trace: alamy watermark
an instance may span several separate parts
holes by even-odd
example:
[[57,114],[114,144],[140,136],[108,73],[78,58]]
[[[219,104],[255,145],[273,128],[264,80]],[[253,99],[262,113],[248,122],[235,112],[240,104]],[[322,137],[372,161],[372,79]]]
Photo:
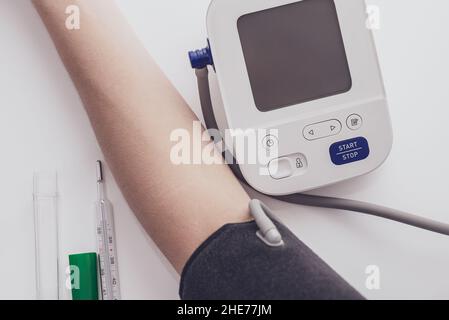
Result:
[[369,290],[380,290],[381,288],[381,276],[380,267],[376,265],[370,265],[366,267],[365,272],[367,276],[365,283],[366,288]]
[[80,271],[79,267],[74,265],[71,265],[66,268],[66,280],[65,284],[67,289],[69,290],[73,289],[75,290],[79,290],[80,288]]
[[279,153],[278,144],[278,129],[247,129],[225,130],[224,136],[217,130],[203,130],[202,126],[200,121],[194,121],[192,130],[182,129],[173,130],[170,135],[170,141],[175,144],[171,147],[170,158],[173,165],[196,165],[235,164],[260,165],[259,172],[262,175],[269,175],[267,164],[273,159],[278,158]]
[[[68,30],[80,30],[81,26],[81,17],[80,10],[79,6],[75,5],[70,5],[66,7],[65,13],[67,17],[65,21],[65,25]],[[376,5],[368,5],[366,11],[367,15],[366,26],[368,29],[375,30],[379,30],[381,27],[380,11],[380,7]]]
[[366,12],[367,14],[366,27],[371,30],[380,30],[381,28],[381,20],[380,7],[376,5],[368,5],[367,8]]
[[65,25],[68,30],[80,30],[81,26],[80,8],[76,5],[69,5],[71,6],[67,6],[65,12],[68,16],[65,21]]

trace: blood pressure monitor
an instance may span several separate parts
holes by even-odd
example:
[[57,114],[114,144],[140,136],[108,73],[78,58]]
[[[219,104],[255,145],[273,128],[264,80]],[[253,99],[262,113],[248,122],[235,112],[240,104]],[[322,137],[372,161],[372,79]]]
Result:
[[207,22],[210,47],[220,91],[227,130],[261,129],[274,133],[259,137],[257,141],[260,148],[276,149],[275,156],[259,163],[239,163],[240,170],[249,184],[257,190],[270,195],[285,195],[310,190],[359,176],[375,170],[385,161],[392,147],[392,130],[386,97],[372,34],[366,24],[367,18],[365,0],[213,0],[208,11]]

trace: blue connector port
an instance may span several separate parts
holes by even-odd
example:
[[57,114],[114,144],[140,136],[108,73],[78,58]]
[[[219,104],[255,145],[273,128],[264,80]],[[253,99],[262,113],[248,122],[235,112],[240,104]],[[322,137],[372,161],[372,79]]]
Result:
[[214,64],[212,54],[209,43],[208,46],[205,48],[189,52],[189,57],[191,64],[192,68],[197,69],[202,69],[210,65],[213,66]]

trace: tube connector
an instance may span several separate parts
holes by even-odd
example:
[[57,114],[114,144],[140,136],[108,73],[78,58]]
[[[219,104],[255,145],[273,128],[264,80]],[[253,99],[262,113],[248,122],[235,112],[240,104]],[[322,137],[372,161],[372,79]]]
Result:
[[197,50],[189,52],[189,58],[193,69],[202,69],[208,66],[209,65],[213,66],[214,64],[212,54],[209,43],[208,42],[208,46],[202,49]]
[[271,247],[279,247],[284,245],[284,242],[280,233],[276,226],[270,218],[272,214],[269,208],[259,200],[251,200],[249,205],[251,214],[253,217],[259,229],[256,234],[265,244]]

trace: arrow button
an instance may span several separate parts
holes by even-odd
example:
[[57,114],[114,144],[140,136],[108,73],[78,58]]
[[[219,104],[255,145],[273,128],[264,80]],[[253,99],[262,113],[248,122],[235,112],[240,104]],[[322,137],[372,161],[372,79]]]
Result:
[[320,139],[325,138],[331,136],[337,135],[341,132],[342,128],[341,121],[334,119],[330,120],[321,122],[310,125],[305,127],[303,131],[303,135],[305,139],[311,141]]

